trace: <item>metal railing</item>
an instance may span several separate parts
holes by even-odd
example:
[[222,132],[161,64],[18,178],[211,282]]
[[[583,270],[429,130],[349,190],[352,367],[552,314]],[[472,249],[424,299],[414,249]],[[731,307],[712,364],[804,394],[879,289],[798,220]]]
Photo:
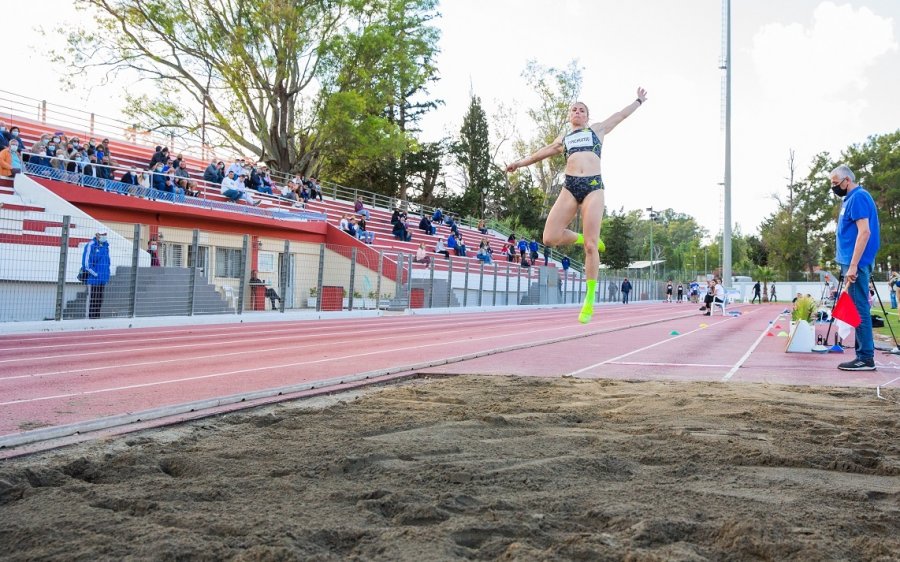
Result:
[[[201,192],[201,197],[187,195],[177,188],[172,191],[164,191],[141,185],[134,185],[111,179],[99,178],[48,166],[26,162],[24,171],[27,175],[50,179],[119,194],[133,196],[155,201],[162,201],[181,204],[201,208],[240,213],[279,220],[302,221],[327,221],[326,214],[296,209],[281,208],[265,209],[231,202],[206,199],[206,192]],[[153,171],[147,174],[161,175]],[[113,168],[91,164],[98,167]]]

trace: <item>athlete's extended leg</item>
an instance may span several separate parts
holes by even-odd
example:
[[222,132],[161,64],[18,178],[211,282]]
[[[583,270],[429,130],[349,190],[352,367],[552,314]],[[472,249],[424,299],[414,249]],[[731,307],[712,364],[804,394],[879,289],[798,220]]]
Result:
[[578,209],[578,204],[575,198],[567,189],[563,188],[548,215],[543,232],[543,243],[548,246],[556,246],[573,244],[579,235],[567,228],[576,214]]
[[604,209],[604,190],[597,190],[589,194],[582,203],[582,218],[584,239],[585,265],[585,270],[587,289],[583,306],[579,315],[579,321],[584,324],[592,319],[599,267],[599,260],[598,241]]

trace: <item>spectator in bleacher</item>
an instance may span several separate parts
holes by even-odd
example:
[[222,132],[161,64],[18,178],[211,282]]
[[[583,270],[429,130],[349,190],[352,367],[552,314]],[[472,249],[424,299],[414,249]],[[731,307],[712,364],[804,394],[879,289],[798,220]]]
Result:
[[190,179],[190,175],[187,163],[182,160],[179,166],[172,166],[175,170],[174,174],[176,178],[176,183],[179,178],[183,178],[186,181]]
[[185,178],[175,176],[175,186],[185,195],[193,197],[198,197],[202,194],[197,189],[195,181]]
[[486,227],[486,223],[484,219],[480,219],[477,228],[478,231],[483,234],[487,234],[488,232]]
[[543,254],[545,265],[546,266],[548,266],[551,253],[551,249],[548,245],[544,245],[543,250]]
[[219,161],[216,166],[216,179],[214,183],[219,184],[224,180],[226,174],[225,171],[225,164],[223,161]]
[[310,196],[310,191],[307,185],[299,181],[299,194],[305,204],[309,202]]
[[361,196],[357,196],[357,197],[354,203],[354,210],[357,215],[363,216],[366,220],[370,220],[370,216],[369,211],[365,209],[363,201]]
[[429,219],[427,215],[423,214],[419,224],[418,228],[426,233],[426,234],[433,235],[436,233],[436,228]]
[[458,227],[452,215],[447,215],[446,220],[445,218],[445,223],[453,234],[459,235]]
[[183,156],[182,154],[178,154],[176,158],[172,161],[172,167],[177,170],[181,167],[184,161]]
[[275,183],[272,178],[269,170],[267,166],[262,166],[260,175],[262,180],[263,186],[268,192],[270,195],[274,194],[276,187]]
[[310,185],[311,197],[314,198],[318,197],[319,201],[323,201],[323,197],[322,190],[321,186],[318,181],[316,177],[310,177],[309,180]]
[[438,239],[435,245],[435,253],[442,254],[449,260],[449,252],[445,246],[442,238],[438,238]]
[[221,180],[217,181],[216,180],[219,176],[219,167],[216,163],[215,159],[213,159],[206,168],[203,172],[203,181],[207,181],[210,183],[222,183]]
[[113,178],[113,172],[111,166],[111,162],[108,156],[104,155],[97,169],[97,176],[102,179],[108,180]]
[[390,220],[390,221],[392,225],[396,223],[401,220],[401,212],[399,208],[400,207],[398,207],[393,210]]
[[508,262],[516,262],[516,248],[514,243],[507,243],[507,258]]
[[247,185],[248,189],[251,189],[261,193],[265,193],[261,175],[256,165],[249,168],[249,173]]
[[486,264],[492,264],[492,258],[489,246],[481,245],[478,252],[476,256],[478,260],[482,261]]
[[19,140],[15,137],[10,137],[8,146],[0,151],[0,176],[13,177],[22,171],[24,165],[19,150]]
[[116,163],[112,156],[111,151],[109,145],[110,140],[107,138],[102,141],[100,146],[98,150],[103,153],[102,159],[109,159],[111,165],[115,165]]
[[96,156],[90,155],[88,161],[83,167],[81,172],[83,176],[93,177],[97,177],[97,167]]
[[571,262],[570,258],[566,255],[564,255],[561,261],[561,264],[563,272],[567,272],[570,267]]
[[84,283],[89,287],[89,318],[94,319],[99,318],[104,296],[104,289],[110,278],[110,268],[109,245],[107,241],[107,234],[104,230],[96,233],[94,238],[84,247],[82,259],[82,266],[87,274]]
[[467,257],[467,247],[463,238],[461,234],[457,236],[457,254],[461,257]]
[[222,195],[236,203],[242,199],[249,205],[257,206],[263,201],[256,201],[249,193],[245,184],[247,177],[247,172],[243,171],[239,174],[237,178],[233,177],[234,172],[228,170],[228,177],[222,180]]
[[119,181],[122,183],[133,186],[140,186],[140,178],[135,167],[133,166],[128,170],[120,177]]
[[281,198],[291,201],[295,202],[299,202],[299,197],[297,193],[297,187],[295,181],[291,178],[286,185],[282,187],[281,192]]
[[357,238],[368,244],[374,243],[375,233],[367,230],[367,223],[365,218],[360,218],[356,224],[357,234]]
[[539,255],[539,245],[534,237],[529,244],[530,256],[530,260],[532,264],[536,263],[538,259]]
[[181,199],[185,192],[178,184],[178,179],[175,175],[176,171],[174,168],[170,168],[165,175],[165,191],[173,194],[174,196],[173,200]]
[[520,256],[523,257],[527,256],[528,252],[528,243],[524,237],[518,241],[517,245],[517,249]]
[[343,214],[339,224],[340,229],[346,233],[352,236],[356,237],[356,228],[352,223],[348,214]]
[[431,263],[431,258],[427,254],[424,242],[420,243],[415,255],[414,262],[421,263],[427,266]]
[[402,241],[411,241],[412,237],[411,233],[409,233],[404,221],[399,220],[393,223],[392,233],[395,238]]
[[459,255],[457,237],[456,239],[457,234],[451,233],[447,239],[447,248],[453,251],[455,255]]
[[443,224],[443,214],[441,208],[436,208],[434,212],[432,217],[431,222],[435,224]]
[[527,253],[522,253],[521,256],[520,267],[525,268],[531,267],[531,263],[528,257],[528,253],[526,252]]
[[168,158],[168,149],[157,145],[156,150],[150,160],[148,165],[148,169],[153,170],[157,163],[165,163]]
[[232,164],[228,167],[226,173],[226,178],[229,172],[234,172],[234,178],[238,178],[244,170],[244,158],[236,158]]
[[4,149],[8,147],[9,141],[10,136],[8,132],[5,124],[0,124],[0,150]]
[[166,176],[163,171],[164,167],[164,163],[162,161],[158,161],[151,169],[151,188],[158,191],[166,191]]

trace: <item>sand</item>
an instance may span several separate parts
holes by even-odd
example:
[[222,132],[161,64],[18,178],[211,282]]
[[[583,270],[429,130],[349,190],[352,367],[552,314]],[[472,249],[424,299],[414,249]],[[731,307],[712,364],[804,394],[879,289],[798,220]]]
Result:
[[0,557],[7,560],[66,559],[401,560],[899,560],[900,551],[900,391],[885,392],[890,401],[877,400],[871,389],[459,376],[421,379],[353,394],[274,405],[4,461],[0,465]]

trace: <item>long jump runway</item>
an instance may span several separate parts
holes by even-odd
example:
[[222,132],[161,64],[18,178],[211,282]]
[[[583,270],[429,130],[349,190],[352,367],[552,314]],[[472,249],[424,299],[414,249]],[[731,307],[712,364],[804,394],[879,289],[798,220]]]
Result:
[[0,336],[0,445],[8,456],[30,444],[95,431],[171,422],[233,408],[421,374],[473,374],[695,381],[753,382],[873,387],[899,383],[900,365],[881,361],[877,372],[843,373],[835,367],[850,354],[784,354],[786,339],[767,335],[780,323],[788,326],[780,305],[736,306],[741,316],[702,316],[694,304],[656,304],[600,306],[591,325],[578,324],[576,308],[448,314],[430,314],[333,320],[292,321]]

